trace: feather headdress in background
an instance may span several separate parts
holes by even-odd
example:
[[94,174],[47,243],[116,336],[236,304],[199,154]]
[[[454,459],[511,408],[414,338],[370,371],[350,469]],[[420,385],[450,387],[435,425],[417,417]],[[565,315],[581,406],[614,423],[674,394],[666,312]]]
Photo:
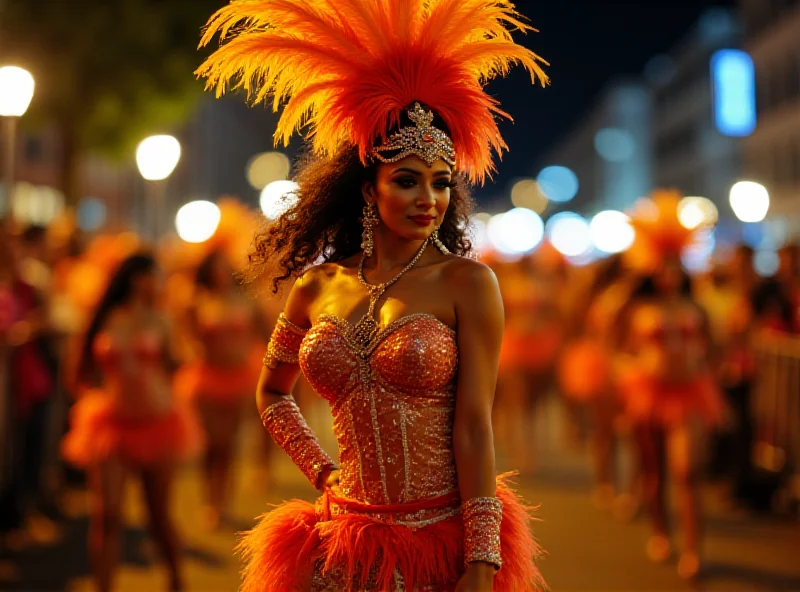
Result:
[[539,64],[547,64],[540,57],[512,40],[511,30],[533,31],[508,0],[234,0],[211,17],[200,45],[207,45],[218,33],[223,44],[196,71],[219,96],[229,87],[243,88],[254,103],[271,98],[274,111],[285,103],[274,138],[286,144],[293,133],[307,126],[314,152],[328,156],[346,144],[356,145],[365,164],[376,141],[385,140],[388,131],[398,125],[403,110],[417,100],[433,110],[447,125],[457,157],[457,168],[467,173],[472,182],[481,182],[495,169],[491,157],[507,148],[497,128],[496,117],[511,117],[500,109],[499,103],[485,92],[484,85],[494,77],[506,75],[512,65],[520,64],[544,86],[549,81]]
[[703,232],[709,229],[704,223],[694,228],[688,228],[681,223],[679,216],[679,206],[682,196],[677,190],[658,189],[652,192],[650,196],[639,200],[635,203],[630,213],[631,224],[635,232],[634,244],[625,253],[629,266],[644,272],[652,272],[668,257],[681,256],[686,249],[697,243]]

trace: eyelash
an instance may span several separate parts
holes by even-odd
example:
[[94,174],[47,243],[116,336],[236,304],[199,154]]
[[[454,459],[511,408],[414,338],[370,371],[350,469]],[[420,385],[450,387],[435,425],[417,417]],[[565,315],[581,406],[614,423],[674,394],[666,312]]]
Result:
[[[409,178],[402,178],[395,181],[400,187],[405,188],[411,188],[416,184],[416,180]],[[448,189],[452,189],[456,187],[455,181],[451,181],[443,182],[437,181],[433,186],[441,190]]]

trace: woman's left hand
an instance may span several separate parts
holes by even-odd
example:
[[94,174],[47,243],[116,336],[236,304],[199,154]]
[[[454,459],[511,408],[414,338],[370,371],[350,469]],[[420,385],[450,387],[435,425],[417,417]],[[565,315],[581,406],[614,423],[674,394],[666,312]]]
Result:
[[494,566],[487,563],[470,563],[466,571],[459,580],[454,592],[493,592],[493,582],[496,571]]

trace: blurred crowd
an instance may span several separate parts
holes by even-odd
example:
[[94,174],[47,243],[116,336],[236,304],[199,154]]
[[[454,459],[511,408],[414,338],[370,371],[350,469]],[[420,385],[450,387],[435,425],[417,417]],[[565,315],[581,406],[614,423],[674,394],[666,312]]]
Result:
[[[252,399],[266,343],[286,293],[255,296],[236,279],[246,264],[244,253],[256,227],[255,217],[235,200],[220,201],[222,219],[215,235],[203,244],[166,240],[155,252],[129,231],[85,236],[66,218],[46,227],[0,227],[0,499],[0,554],[57,541],[71,490],[87,487],[104,501],[89,540],[95,565],[107,565],[106,582],[110,588],[112,557],[107,556],[120,527],[114,476],[104,452],[114,447],[141,469],[158,538],[170,567],[172,589],[180,589],[180,573],[174,551],[177,544],[163,503],[170,478],[155,470],[164,448],[174,447],[168,461],[199,457],[207,486],[204,525],[213,530],[226,518],[237,437],[243,421],[256,420]],[[623,254],[576,266],[546,243],[528,255],[509,259],[488,251],[481,258],[496,271],[504,300],[507,323],[500,361],[495,416],[498,451],[525,475],[536,473],[538,462],[531,430],[544,400],[557,396],[563,403],[568,447],[588,447],[595,475],[592,501],[626,521],[643,510],[654,528],[646,553],[658,561],[670,551],[664,496],[665,483],[671,481],[679,490],[681,528],[688,540],[681,569],[689,577],[696,571],[700,510],[696,500],[699,483],[709,478],[723,484],[731,507],[768,511],[791,458],[777,466],[757,449],[761,440],[754,417],[761,349],[791,342],[800,330],[800,278],[798,246],[789,244],[780,251],[780,266],[774,277],[762,278],[753,271],[753,250],[742,244],[716,254],[708,271],[692,276],[664,249],[657,265],[645,269]],[[82,441],[81,423],[103,421],[108,397],[131,404],[112,441]],[[619,475],[617,449],[624,440],[636,451],[635,472]],[[97,485],[80,470],[99,463],[107,468]],[[93,391],[92,377],[98,367],[106,374],[102,395]],[[304,387],[298,397],[306,410],[312,398]],[[97,368],[85,368],[88,346]],[[186,408],[165,421],[157,424],[167,411]],[[265,470],[271,448],[264,437]]]

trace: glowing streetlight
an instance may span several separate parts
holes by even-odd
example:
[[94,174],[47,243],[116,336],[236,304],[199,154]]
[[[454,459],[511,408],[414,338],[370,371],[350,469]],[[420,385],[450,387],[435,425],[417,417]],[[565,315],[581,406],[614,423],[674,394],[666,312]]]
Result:
[[494,249],[501,253],[509,255],[519,255],[533,250],[541,241],[544,235],[544,224],[540,216],[531,210],[524,208],[515,208],[507,212],[494,216],[489,220],[487,228],[488,238]]
[[630,223],[630,219],[624,212],[610,210],[600,212],[593,217],[590,223],[589,230],[591,239],[597,249],[605,253],[612,254],[620,253],[626,250],[633,244],[635,237],[635,231]]
[[136,153],[137,166],[143,178],[149,181],[160,181],[168,178],[175,168],[180,158],[181,148],[180,144],[175,137],[167,135],[155,135],[147,138],[138,145]]
[[704,197],[693,196],[683,197],[678,204],[677,209],[677,213],[680,224],[688,229],[693,230],[701,226],[713,226],[718,220],[718,210],[712,201]]
[[9,117],[21,117],[27,111],[33,96],[35,85],[32,75],[24,69],[14,66],[0,67],[0,116]]
[[14,182],[14,172],[16,148],[16,132],[17,120],[25,114],[32,99],[35,85],[32,75],[24,69],[14,66],[0,67],[0,114],[4,119],[6,140],[5,187],[4,195],[0,202],[0,217],[4,214],[11,195]]
[[217,205],[208,201],[199,200],[187,203],[178,210],[175,220],[176,231],[181,239],[190,243],[201,243],[206,241],[214,235],[221,219],[221,212]]
[[546,232],[551,244],[560,253],[569,257],[579,257],[589,252],[592,248],[592,243],[590,235],[590,226],[581,216],[573,212],[561,212],[551,217],[546,226]]
[[298,198],[297,194],[299,187],[296,182],[288,180],[278,180],[270,183],[263,188],[260,197],[260,206],[264,214],[268,219],[273,220],[278,218],[296,204]]
[[762,185],[758,183],[747,181],[742,181],[733,185],[730,192],[730,203],[734,213],[740,221],[748,223],[753,223],[762,221],[766,216],[768,212],[770,204],[769,194],[766,188]]
[[175,137],[167,135],[155,135],[142,140],[136,149],[136,161],[140,173],[145,180],[151,182],[146,185],[147,201],[152,202],[150,225],[154,240],[158,240],[160,232],[159,228],[163,213],[163,205],[167,184],[163,182],[171,175],[178,163],[181,153],[181,145]]

